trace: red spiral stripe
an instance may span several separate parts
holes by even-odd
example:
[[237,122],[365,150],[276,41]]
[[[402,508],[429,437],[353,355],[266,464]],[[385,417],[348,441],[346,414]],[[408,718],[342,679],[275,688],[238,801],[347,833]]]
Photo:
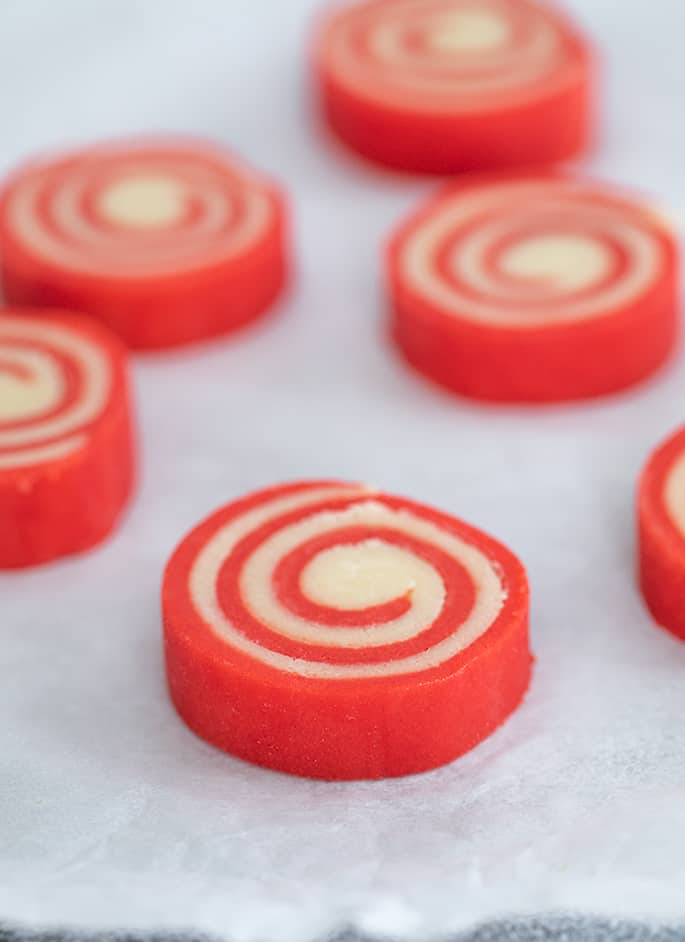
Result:
[[7,184],[0,205],[0,245],[5,293],[12,302],[80,308],[103,318],[133,347],[158,347],[187,342],[234,328],[264,312],[279,292],[285,279],[284,203],[276,188],[219,150],[208,145],[161,143],[98,146],[60,159],[37,162],[17,172]]
[[2,312],[0,316],[0,518],[4,521],[0,538],[0,568],[27,566],[87,548],[102,539],[111,530],[131,490],[133,461],[125,363],[119,344],[104,330],[74,315]]
[[677,304],[677,248],[670,227],[654,209],[619,192],[568,177],[546,175],[477,177],[443,191],[403,225],[392,239],[388,262],[395,339],[411,364],[454,391],[479,398],[506,400],[555,400],[597,395],[630,385],[654,370],[670,352],[675,336]]
[[316,63],[324,110],[332,127],[345,142],[368,157],[404,170],[444,172],[549,162],[567,157],[585,146],[590,125],[591,56],[586,42],[569,22],[549,6],[529,0],[368,0],[340,7],[322,25],[317,42]]
[[168,565],[164,578],[163,603],[167,665],[171,695],[182,717],[200,735],[232,753],[264,765],[305,775],[333,778],[376,777],[417,771],[449,761],[476,744],[513,710],[527,687],[530,665],[527,637],[527,588],[524,569],[508,551],[478,531],[431,509],[355,485],[324,482],[289,485],[264,491],[228,506],[203,523],[181,543]]

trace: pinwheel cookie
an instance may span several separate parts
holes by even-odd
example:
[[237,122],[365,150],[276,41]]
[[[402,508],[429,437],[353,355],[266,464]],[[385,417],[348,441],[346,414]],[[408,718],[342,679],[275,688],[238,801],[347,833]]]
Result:
[[586,41],[566,18],[546,4],[525,0],[369,0],[341,6],[323,22],[316,45],[316,73],[325,116],[339,137],[362,155],[392,167],[408,171],[445,173],[548,163],[562,160],[584,149],[592,132],[593,59]]
[[647,604],[657,622],[678,637],[685,641],[685,503],[685,429],[681,428],[658,448],[649,458],[641,477],[638,499],[639,566],[640,585]]
[[529,683],[531,664],[528,637],[528,588],[524,568],[511,552],[485,534],[441,512],[357,485],[329,482],[289,484],[253,494],[218,511],[183,540],[166,568],[163,587],[164,638],[170,694],[180,715],[199,736],[242,759],[285,772],[328,779],[379,778],[423,771],[454,760],[490,734],[519,704]]
[[665,359],[674,345],[677,320],[678,249],[668,223],[650,206],[611,188],[561,175],[478,175],[449,186],[415,213],[392,237],[387,259],[394,339],[411,365],[456,393],[483,399],[539,402],[597,396],[632,385],[653,372]]
[[131,491],[134,461],[124,353],[118,341],[103,328],[77,316],[63,313],[5,312],[0,312],[0,568],[26,567],[88,548],[103,539],[115,524]]
[[0,204],[0,261],[4,293],[11,303],[76,309],[100,318],[134,348],[159,348],[191,342],[236,328],[266,312],[279,294],[286,278],[285,211],[283,198],[276,188],[218,148],[198,143],[159,142],[98,146],[57,160],[36,162],[18,171],[6,185]]

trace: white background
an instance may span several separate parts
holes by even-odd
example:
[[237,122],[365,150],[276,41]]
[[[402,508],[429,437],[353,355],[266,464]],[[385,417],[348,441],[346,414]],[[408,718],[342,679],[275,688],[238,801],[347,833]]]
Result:
[[[559,909],[685,918],[685,646],[652,627],[636,592],[633,575],[633,504],[636,475],[650,447],[685,418],[685,369],[680,352],[658,377],[630,394],[586,406],[534,409],[485,408],[447,397],[406,371],[385,340],[379,248],[390,228],[434,184],[378,174],[348,157],[323,136],[309,109],[305,64],[313,0],[3,0],[0,9],[0,170],[35,152],[125,132],[182,130],[215,136],[284,182],[293,197],[297,277],[278,315],[233,340],[134,361],[142,447],[142,478],[135,502],[116,538],[91,555],[32,572],[0,575],[0,917],[95,926],[193,926],[240,939],[306,940],[344,922],[377,932],[437,934],[496,914]],[[374,483],[454,512],[508,542],[529,566],[533,592],[532,629],[537,668],[527,703],[503,729],[459,763],[428,775],[386,783],[330,784],[297,780],[244,765],[197,741],[175,716],[165,696],[157,590],[165,558],[186,529],[221,503],[269,482],[327,475]],[[590,164],[599,174],[647,190],[679,220],[685,215],[685,11],[681,0],[577,0],[571,5],[604,54],[602,145]]]

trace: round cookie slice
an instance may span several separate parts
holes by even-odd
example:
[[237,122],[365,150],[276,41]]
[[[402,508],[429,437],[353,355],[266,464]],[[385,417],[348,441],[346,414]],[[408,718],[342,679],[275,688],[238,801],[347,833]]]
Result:
[[285,205],[279,190],[217,147],[197,142],[148,141],[97,146],[59,159],[34,162],[19,170],[6,184],[0,203],[0,269],[4,294],[11,303],[76,309],[98,317],[121,336],[128,346],[140,349],[162,348],[192,342],[235,329],[264,313],[280,294],[286,280]]
[[0,568],[27,567],[87,549],[105,538],[115,525],[131,492],[134,473],[134,460],[125,357],[121,343],[104,328],[72,314],[0,311]]
[[609,393],[631,385],[652,373],[669,355],[676,337],[678,305],[678,249],[670,227],[654,208],[612,188],[557,174],[474,176],[442,190],[399,228],[391,241],[387,259],[394,339],[408,361],[421,372],[456,393],[485,400],[531,402],[580,399]]
[[239,758],[280,771],[324,779],[369,779],[421,772],[449,762],[476,746],[505,720],[519,704],[529,684],[531,665],[528,635],[528,587],[524,568],[510,551],[486,535],[444,513],[358,485],[307,481],[261,491],[228,505],[204,521],[181,542],[165,570],[162,597],[166,662],[170,695],[181,717],[196,734]]
[[654,451],[648,460],[641,476],[638,494],[639,581],[645,601],[658,624],[685,641],[685,607],[683,603],[685,596],[685,429],[680,429]]
[[323,22],[317,41],[315,59],[317,80],[325,116],[334,132],[349,146],[366,157],[396,169],[417,172],[447,173],[547,164],[569,158],[586,148],[592,133],[593,59],[586,40],[566,18],[547,4],[528,0],[368,0],[341,6]]

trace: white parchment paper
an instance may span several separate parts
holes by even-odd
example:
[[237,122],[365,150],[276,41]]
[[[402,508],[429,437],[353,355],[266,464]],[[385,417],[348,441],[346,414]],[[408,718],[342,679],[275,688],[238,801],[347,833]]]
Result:
[[[486,408],[449,398],[408,372],[385,341],[378,247],[392,225],[434,184],[380,174],[349,158],[320,134],[309,111],[303,55],[315,0],[5,0],[0,8],[0,159],[4,168],[34,151],[124,132],[180,129],[218,137],[282,180],[293,196],[297,275],[290,295],[272,319],[230,341],[134,361],[142,450],[142,478],[135,502],[117,536],[95,553],[35,571],[0,576],[0,916],[11,920],[88,927],[193,927],[236,939],[309,940],[343,924],[401,936],[437,935],[503,914],[563,910],[663,919],[685,917],[685,646],[653,627],[635,590],[633,575],[633,498],[636,475],[650,447],[685,418],[685,368],[681,351],[658,377],[630,394],[593,404],[539,409]],[[281,480],[325,475],[366,481],[452,511],[506,541],[526,561],[533,585],[532,634],[538,664],[526,704],[504,728],[463,760],[431,774],[392,782],[331,784],[289,778],[235,761],[194,738],[176,717],[166,697],[161,657],[158,589],[163,562],[179,538],[205,513],[248,490]],[[680,0],[577,0],[571,5],[605,54],[604,134],[592,170],[651,192],[678,219],[685,211],[685,58],[682,54],[685,11]]]

